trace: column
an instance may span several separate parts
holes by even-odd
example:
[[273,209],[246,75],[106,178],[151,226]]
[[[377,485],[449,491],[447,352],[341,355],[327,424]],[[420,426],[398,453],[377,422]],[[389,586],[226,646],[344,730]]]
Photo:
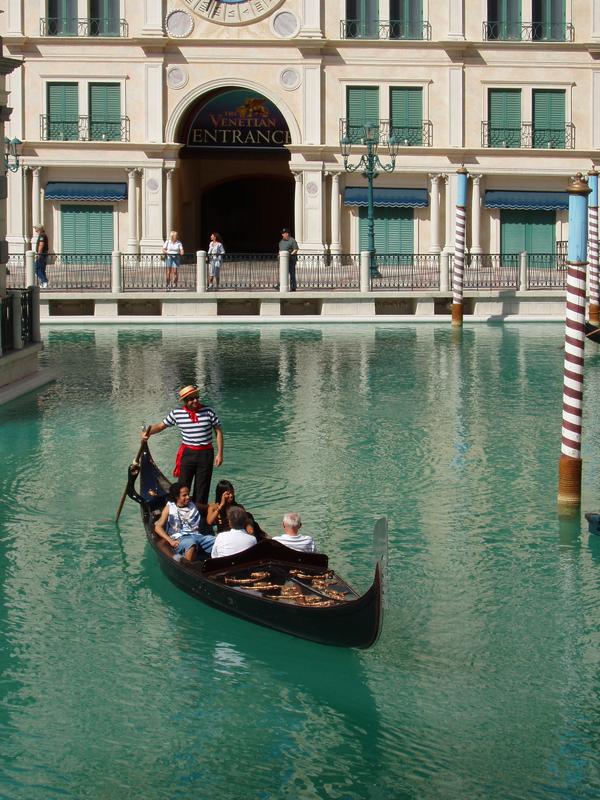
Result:
[[600,0],[592,0],[592,26],[591,37],[592,41],[600,41]]
[[449,23],[448,38],[451,40],[465,40],[464,21],[464,0],[449,0]]
[[471,236],[471,243],[470,252],[473,254],[478,254],[482,252],[481,243],[481,189],[480,184],[482,175],[471,175],[472,181]]
[[31,224],[28,220],[28,214],[30,202],[30,195],[28,191],[28,177],[29,169],[28,165],[22,165],[20,169],[15,172],[8,172],[7,229],[6,239],[9,244],[10,253],[22,253],[28,248]]
[[523,0],[521,7],[521,24],[523,29],[527,26],[531,25],[533,20],[532,15],[533,10],[532,7],[532,0]]
[[339,180],[340,176],[337,172],[332,174],[331,189],[331,254],[341,254],[340,206],[340,199]]
[[306,38],[322,38],[321,4],[320,0],[302,0],[302,21],[301,25],[300,36]]
[[453,252],[454,248],[454,218],[452,198],[452,180],[450,175],[446,175],[444,178],[445,188],[445,223],[444,250],[446,252]]
[[[41,205],[40,203],[41,195],[40,191],[42,167],[34,167],[32,170],[32,213],[32,225],[37,225],[42,224],[41,219]],[[33,235],[33,231],[30,231],[32,238],[32,245],[34,244],[35,236]]]
[[303,241],[303,176],[302,172],[295,172],[294,175],[295,184],[294,203],[294,236],[300,245]]
[[143,0],[143,9],[144,19],[142,31],[142,36],[163,36],[163,4],[162,0]]
[[600,71],[596,70],[592,72],[592,148],[596,150],[600,149]]
[[163,195],[163,173],[162,162],[155,166],[144,167],[142,174],[142,237],[140,245],[143,252],[161,252],[164,240],[162,235],[164,220]]
[[429,253],[440,253],[442,248],[440,240],[441,224],[440,187],[440,180],[448,176],[440,174],[430,174],[429,177],[431,181],[431,189],[430,193],[431,197],[430,242]]
[[174,229],[174,216],[173,193],[173,185],[174,169],[166,169],[166,225],[165,238],[168,238],[170,231]]
[[137,181],[138,169],[133,168],[127,170],[128,178],[128,229],[127,252],[134,254],[139,252],[138,230],[137,211]]

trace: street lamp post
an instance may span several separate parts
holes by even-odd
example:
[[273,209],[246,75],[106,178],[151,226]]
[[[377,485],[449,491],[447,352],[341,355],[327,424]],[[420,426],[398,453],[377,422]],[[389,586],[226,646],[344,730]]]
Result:
[[22,144],[21,140],[17,138],[10,139],[6,136],[4,139],[3,164],[5,172],[6,171],[16,172],[19,168],[20,164],[19,154],[19,149]]
[[[363,177],[367,180],[368,190],[367,218],[368,222],[367,235],[367,245],[371,276],[379,276],[375,261],[374,208],[373,183],[376,177],[382,172],[391,173],[395,168],[395,161],[400,147],[393,134],[389,136],[389,124],[383,121],[362,126],[349,126],[347,120],[341,120],[340,141],[340,146],[343,158],[344,168],[347,172],[362,171]],[[361,155],[359,160],[355,164],[350,163],[351,148],[353,144],[359,144],[366,147],[366,152]],[[380,144],[384,144],[387,148],[389,158],[389,162],[385,164],[381,161],[377,151]]]

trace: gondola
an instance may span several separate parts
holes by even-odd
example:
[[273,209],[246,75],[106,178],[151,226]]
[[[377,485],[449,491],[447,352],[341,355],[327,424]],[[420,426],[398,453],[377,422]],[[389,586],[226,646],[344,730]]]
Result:
[[228,557],[193,561],[175,560],[170,545],[154,533],[154,525],[166,500],[170,483],[154,462],[146,443],[142,446],[137,460],[129,469],[127,495],[139,504],[147,539],[157,556],[162,570],[178,586],[205,603],[235,616],[299,637],[319,643],[342,647],[368,648],[377,641],[382,622],[382,573],[387,543],[387,524],[381,519],[375,527],[380,556],[376,566],[373,584],[363,595],[359,595],[348,583],[329,567],[327,555],[297,552],[271,539],[264,539],[244,552]]
[[600,343],[600,327],[594,325],[586,321],[585,324],[585,334],[587,338],[596,343]]

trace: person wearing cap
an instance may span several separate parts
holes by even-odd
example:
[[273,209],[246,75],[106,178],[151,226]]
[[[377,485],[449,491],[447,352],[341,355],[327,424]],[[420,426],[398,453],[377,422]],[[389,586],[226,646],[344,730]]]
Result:
[[[192,499],[195,505],[206,505],[208,501],[213,465],[220,466],[223,461],[223,434],[220,421],[213,409],[201,404],[197,387],[189,385],[182,388],[178,394],[184,406],[172,410],[161,423],[152,424],[143,431],[141,439],[146,442],[150,436],[163,430],[168,427],[178,426],[182,439],[177,455],[173,475],[179,478],[179,482],[191,489],[193,481]],[[217,451],[215,456],[213,445],[213,429],[215,432]]]
[[46,265],[48,256],[49,246],[48,236],[45,231],[43,225],[35,225],[34,229],[37,235],[35,247],[35,271],[39,282],[40,288],[48,288],[48,280],[46,274]]
[[289,251],[289,257],[288,268],[290,284],[290,291],[296,291],[296,265],[299,248],[297,241],[292,237],[288,228],[283,228],[281,232],[282,237],[279,243],[279,251]]

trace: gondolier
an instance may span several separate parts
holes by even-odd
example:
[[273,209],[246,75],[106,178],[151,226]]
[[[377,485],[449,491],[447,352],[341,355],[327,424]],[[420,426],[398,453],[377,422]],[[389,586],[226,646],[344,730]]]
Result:
[[[163,430],[168,427],[177,426],[181,433],[182,441],[177,454],[173,475],[179,478],[179,482],[191,489],[193,503],[207,505],[214,463],[218,468],[223,462],[223,434],[220,421],[213,409],[201,404],[197,387],[189,385],[182,388],[178,394],[184,406],[172,410],[161,423],[150,425],[142,434],[142,440],[147,441],[150,436]],[[213,429],[215,432],[217,451],[215,455],[213,445]]]

